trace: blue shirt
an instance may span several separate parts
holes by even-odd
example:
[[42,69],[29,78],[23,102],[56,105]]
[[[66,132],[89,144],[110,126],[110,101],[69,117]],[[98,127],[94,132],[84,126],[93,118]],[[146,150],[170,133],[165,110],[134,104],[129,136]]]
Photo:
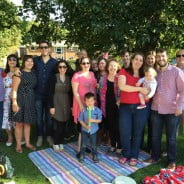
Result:
[[56,68],[57,60],[53,58],[50,58],[47,63],[44,63],[42,57],[40,56],[34,58],[34,66],[37,79],[37,84],[35,89],[36,95],[44,96],[48,95],[48,83],[50,79],[56,72]]
[[[91,112],[91,118],[97,120],[102,120],[102,111],[97,107],[95,105]],[[84,108],[82,112],[80,114],[78,119],[79,121],[83,121],[84,123],[88,124],[88,112],[87,108]],[[82,127],[82,131],[88,132],[88,133],[93,134],[97,132],[99,128],[98,124],[96,123],[91,122],[91,126],[90,131],[89,133],[88,131],[86,128]]]
[[4,86],[2,74],[3,70],[4,69],[0,68],[0,101],[4,101],[4,95],[5,91]]

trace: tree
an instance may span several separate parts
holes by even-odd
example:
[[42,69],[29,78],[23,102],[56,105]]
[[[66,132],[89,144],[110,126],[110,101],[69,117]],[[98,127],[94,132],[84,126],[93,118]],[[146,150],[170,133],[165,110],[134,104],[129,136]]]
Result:
[[[62,30],[61,22],[59,18],[59,9],[60,9],[57,5],[55,0],[52,1],[48,0],[28,0],[30,1],[25,0],[24,2],[23,0],[23,5],[22,9],[20,6],[20,10],[21,14],[24,18],[24,24],[29,24],[29,28],[28,30],[24,25],[23,27],[27,29],[25,33],[23,37],[24,43],[38,42],[42,40],[55,41],[59,41],[64,39],[67,33],[67,31],[63,29]],[[26,21],[27,19],[31,19],[31,21]]]
[[[179,0],[126,0],[83,0],[55,0],[53,6],[52,2],[50,9],[42,7],[42,12],[48,11],[46,12],[54,13],[54,7],[56,7],[56,11],[61,13],[56,17],[60,16],[59,20],[62,27],[68,30],[68,33],[65,39],[70,43],[78,44],[80,48],[84,48],[88,50],[88,52],[92,54],[96,51],[116,50],[118,52],[125,47],[129,48],[133,51],[140,50],[144,52],[158,47],[173,48],[181,48],[184,42],[183,32],[184,26],[184,15],[182,11],[184,7],[183,1]],[[37,2],[48,3],[48,0],[27,0],[26,2],[33,4]],[[39,14],[35,11],[36,18]]]
[[19,24],[20,20],[17,15],[17,10],[13,3],[12,3],[7,0],[3,0],[1,1],[0,2],[0,59],[5,57],[6,56],[11,53],[15,53],[17,49],[20,44],[21,40],[21,35],[19,27]]

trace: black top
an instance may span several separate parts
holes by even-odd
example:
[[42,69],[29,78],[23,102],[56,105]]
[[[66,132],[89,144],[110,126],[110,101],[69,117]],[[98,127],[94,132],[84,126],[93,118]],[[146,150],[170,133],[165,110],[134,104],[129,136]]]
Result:
[[107,106],[110,107],[115,107],[116,105],[116,100],[114,92],[114,82],[112,82],[108,80],[107,79],[107,84],[106,99],[106,108]]

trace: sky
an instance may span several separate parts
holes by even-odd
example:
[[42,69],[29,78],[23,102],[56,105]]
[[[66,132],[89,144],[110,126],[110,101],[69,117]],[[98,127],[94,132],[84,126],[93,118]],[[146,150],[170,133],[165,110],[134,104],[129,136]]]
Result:
[[17,6],[21,5],[22,0],[9,0],[12,1],[15,5],[19,5]]

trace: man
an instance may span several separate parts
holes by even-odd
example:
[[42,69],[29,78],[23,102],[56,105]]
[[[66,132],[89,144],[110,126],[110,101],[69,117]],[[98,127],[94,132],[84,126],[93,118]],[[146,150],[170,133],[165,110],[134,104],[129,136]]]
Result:
[[120,64],[122,67],[123,68],[128,68],[130,63],[130,55],[128,51],[129,50],[124,50],[121,55],[122,59],[120,62]]
[[2,68],[0,68],[0,143],[2,140],[2,128],[3,114],[3,108],[4,94],[5,91],[4,90],[3,75],[4,73]]
[[84,49],[82,49],[78,54],[79,58],[76,60],[75,65],[75,72],[77,72],[81,70],[80,64],[81,58],[86,57],[88,57],[87,51]]
[[[176,67],[169,64],[168,59],[167,51],[163,49],[157,49],[156,54],[156,63],[158,64],[159,68],[157,79],[158,84],[156,92],[152,102],[151,111],[152,136],[152,151],[151,158],[146,161],[150,163],[155,163],[159,161],[161,152],[161,145],[162,131],[164,124],[166,128],[167,150],[168,169],[174,170],[176,165],[175,166],[176,158],[176,134],[179,121],[179,117],[182,113],[182,105],[184,102],[184,75],[182,71]],[[177,97],[178,94],[178,99]]]
[[184,73],[184,49],[179,50],[176,54],[176,66],[179,67]]
[[[184,73],[184,49],[179,50],[176,54],[176,66],[182,70]],[[184,105],[183,103],[183,107],[182,110],[183,108],[181,119],[179,121],[183,126],[183,135],[184,133]]]
[[50,56],[50,46],[49,42],[45,41],[41,41],[39,44],[39,48],[42,55],[34,58],[34,63],[35,71],[37,78],[37,83],[35,91],[36,101],[37,122],[37,132],[38,138],[36,144],[38,147],[42,146],[44,133],[44,129],[47,139],[47,141],[51,147],[52,143],[53,145],[52,134],[52,123],[49,111],[48,98],[48,82],[51,76],[55,74],[57,60],[56,60]]

